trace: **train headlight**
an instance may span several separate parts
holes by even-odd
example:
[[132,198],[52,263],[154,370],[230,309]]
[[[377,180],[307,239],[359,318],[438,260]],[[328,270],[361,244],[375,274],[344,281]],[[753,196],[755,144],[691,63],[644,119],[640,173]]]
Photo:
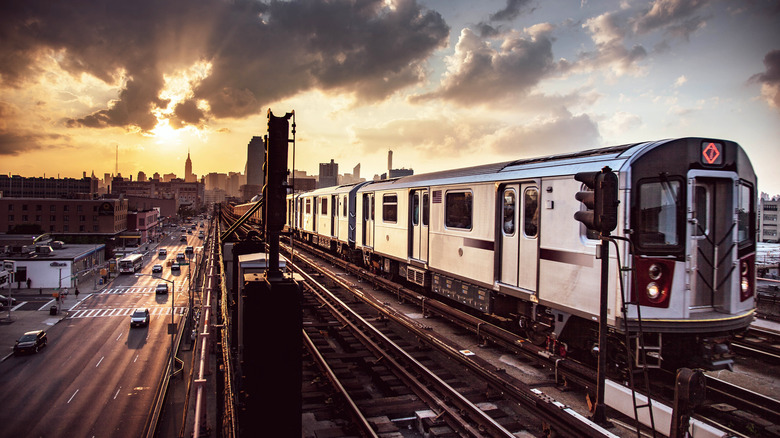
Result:
[[649,278],[654,281],[656,281],[660,279],[662,275],[662,269],[660,265],[656,264],[652,264],[649,268],[648,273]]
[[748,279],[744,277],[742,277],[741,284],[741,291],[743,295],[748,293],[750,289],[750,284]]
[[658,300],[661,294],[661,290],[655,282],[650,282],[647,286],[646,288],[646,292],[649,299],[654,300],[652,301]]

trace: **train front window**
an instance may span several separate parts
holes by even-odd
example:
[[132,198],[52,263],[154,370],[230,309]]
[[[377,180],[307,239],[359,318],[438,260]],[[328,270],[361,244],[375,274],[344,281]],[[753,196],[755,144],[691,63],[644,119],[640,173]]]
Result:
[[738,191],[737,220],[738,241],[740,244],[751,240],[750,225],[752,192],[751,187],[743,183],[740,183]]
[[647,247],[677,246],[679,242],[678,229],[678,211],[680,192],[680,182],[676,180],[665,180],[642,183],[639,188],[639,215],[638,238],[641,245]]

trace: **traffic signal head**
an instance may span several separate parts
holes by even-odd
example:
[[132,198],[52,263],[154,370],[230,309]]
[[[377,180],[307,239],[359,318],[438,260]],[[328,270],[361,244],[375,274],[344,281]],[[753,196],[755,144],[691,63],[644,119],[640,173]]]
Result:
[[618,180],[616,174],[608,167],[604,167],[600,172],[583,172],[575,174],[575,180],[582,182],[589,189],[575,193],[575,199],[583,203],[587,209],[575,212],[574,218],[583,223],[587,228],[607,235],[617,227],[618,189]]

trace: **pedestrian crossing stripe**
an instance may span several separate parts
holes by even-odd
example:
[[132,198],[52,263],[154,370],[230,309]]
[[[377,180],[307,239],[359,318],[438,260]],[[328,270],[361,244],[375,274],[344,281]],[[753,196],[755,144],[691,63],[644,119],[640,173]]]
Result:
[[[136,308],[110,308],[108,309],[84,309],[72,311],[68,318],[72,319],[102,317],[110,317],[114,316],[125,317],[131,315]],[[171,308],[168,306],[160,306],[158,307],[148,307],[150,315],[171,315]],[[180,315],[185,314],[186,307],[174,307],[175,314]]]
[[147,287],[127,286],[120,286],[116,287],[105,289],[99,292],[99,294],[119,294],[138,293],[143,294],[156,293],[156,286]]

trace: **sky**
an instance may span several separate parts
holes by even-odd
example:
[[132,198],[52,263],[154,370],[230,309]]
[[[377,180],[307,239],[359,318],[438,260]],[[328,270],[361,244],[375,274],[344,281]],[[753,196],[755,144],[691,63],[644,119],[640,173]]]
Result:
[[275,115],[296,112],[295,168],[316,175],[319,164],[335,160],[343,174],[360,162],[362,178],[386,172],[388,149],[393,151],[393,168],[410,168],[419,173],[672,137],[697,136],[735,140],[745,148],[758,175],[760,192],[780,194],[780,34],[780,0],[543,1],[539,0],[291,0],[287,1],[207,0],[42,0],[0,3],[0,173],[27,176],[68,177],[119,172],[124,176],[175,173],[183,178],[186,155],[191,154],[194,174],[243,172],[251,136],[265,135],[269,108]]

